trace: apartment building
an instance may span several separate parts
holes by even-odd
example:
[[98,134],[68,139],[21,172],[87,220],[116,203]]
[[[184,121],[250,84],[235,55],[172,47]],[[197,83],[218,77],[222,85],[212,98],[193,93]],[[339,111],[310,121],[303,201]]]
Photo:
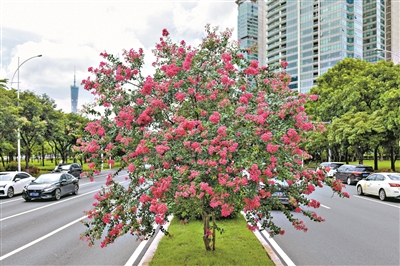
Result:
[[[291,88],[303,93],[308,92],[315,83],[316,78],[344,58],[360,58],[370,62],[387,59],[399,63],[400,9],[400,2],[396,0],[301,0],[272,0],[262,1],[254,0],[250,1],[237,1],[239,13],[238,20],[238,39],[241,40],[242,36],[246,36],[246,30],[254,35],[257,31],[257,38],[251,39],[259,44],[257,57],[261,65],[274,65],[283,60],[289,63],[286,71],[292,76]],[[249,19],[250,14],[257,14],[258,24],[254,22],[255,16],[253,16],[251,25],[243,26],[243,22]],[[256,8],[257,12],[248,12],[248,7]]]

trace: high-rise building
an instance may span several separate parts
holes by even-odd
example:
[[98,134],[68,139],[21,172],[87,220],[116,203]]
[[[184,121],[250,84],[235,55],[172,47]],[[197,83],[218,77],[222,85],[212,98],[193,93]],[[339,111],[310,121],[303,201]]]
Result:
[[[259,25],[260,20],[258,14],[258,7],[262,2],[257,3],[257,0],[237,0],[236,3],[238,6],[238,40],[242,49],[248,49],[254,46],[263,47],[258,44],[261,40],[258,35],[265,31],[259,30]],[[258,60],[258,52],[254,52],[252,53],[245,53],[246,57],[251,60]],[[262,23],[260,28],[262,30]]]
[[385,9],[386,21],[386,45],[383,45],[383,47],[377,47],[388,52],[383,53],[388,61],[392,61],[397,64],[400,63],[400,1],[396,0],[387,0],[383,2],[387,3]]
[[77,113],[78,96],[79,92],[79,88],[80,87],[76,86],[76,82],[75,73],[74,74],[74,85],[72,85],[70,86],[71,92],[71,112],[73,113]]
[[[344,58],[360,58],[373,63],[386,58],[396,62],[394,57],[399,54],[399,47],[400,25],[399,20],[400,12],[399,8],[400,2],[396,0],[312,0],[303,1],[285,0],[261,0],[257,1],[236,1],[240,2],[252,2],[247,5],[257,5],[259,22],[265,18],[265,22],[258,24],[257,32],[265,32],[265,45],[258,39],[259,48],[264,50],[266,54],[258,53],[258,60],[262,66],[264,61],[268,65],[274,65],[286,60],[289,64],[286,70],[292,77],[291,88],[303,93],[308,92],[315,83],[316,78]],[[239,4],[238,29],[238,39],[245,35],[242,31],[239,35],[240,27],[246,19],[245,14],[250,18],[251,13],[240,10],[242,4]],[[250,35],[251,27],[246,27]],[[263,5],[264,9],[259,7]]]

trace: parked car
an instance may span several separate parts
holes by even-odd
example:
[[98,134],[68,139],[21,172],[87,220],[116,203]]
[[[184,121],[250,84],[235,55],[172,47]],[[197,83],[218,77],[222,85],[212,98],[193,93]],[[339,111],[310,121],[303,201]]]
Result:
[[326,176],[326,177],[333,178],[335,173],[337,169],[338,168],[344,164],[345,163],[339,162],[322,162],[316,169],[316,170],[320,170],[325,169],[329,167],[329,171],[327,171]]
[[59,164],[52,172],[52,173],[61,172],[65,172],[70,174],[74,176],[75,177],[80,178],[80,176],[82,172],[82,166],[78,163],[74,163],[70,164]]
[[[271,192],[271,196],[275,198],[278,198],[281,203],[286,206],[290,205],[289,204],[287,192],[289,188],[289,186],[287,182],[286,181],[282,181],[277,178],[271,178],[273,179],[269,179],[269,181],[273,181],[273,184],[266,184],[260,181],[257,188],[260,189],[266,189]],[[248,180],[249,178],[250,180],[250,174],[247,170],[243,170],[242,172],[242,176],[246,176]],[[271,204],[271,203],[268,197],[262,200],[266,203]]]
[[50,173],[41,175],[35,180],[23,188],[22,197],[27,201],[35,199],[52,199],[59,200],[63,196],[69,194],[73,194],[77,195],[79,188],[79,179],[70,174],[61,172],[62,173]]
[[22,193],[24,187],[36,178],[32,176],[28,173],[24,172],[13,171],[9,171],[7,172],[0,172],[0,197],[7,197],[12,198],[15,194],[19,194]]
[[[272,183],[274,184],[265,184],[261,182],[259,184],[259,188],[265,188],[269,191],[271,192],[272,198],[278,198],[281,203],[282,204],[292,210],[292,206],[290,206],[289,201],[288,194],[289,186],[287,182],[286,181],[282,181],[276,178],[273,178],[269,180],[274,182]],[[269,198],[266,198],[261,201],[265,201],[269,203],[267,204],[271,204],[271,203]],[[276,206],[272,206],[274,210],[274,208]],[[278,209],[280,209],[279,206]]]
[[370,175],[362,180],[358,181],[356,185],[358,195],[368,194],[373,195],[379,196],[380,200],[384,200],[389,197],[393,198],[400,199],[400,173],[392,173],[386,172],[384,173],[375,173]]
[[367,165],[358,164],[356,165],[344,164],[337,169],[335,175],[334,174],[335,179],[340,180],[347,183],[349,185],[356,183],[366,177],[373,173],[373,169],[371,166]]

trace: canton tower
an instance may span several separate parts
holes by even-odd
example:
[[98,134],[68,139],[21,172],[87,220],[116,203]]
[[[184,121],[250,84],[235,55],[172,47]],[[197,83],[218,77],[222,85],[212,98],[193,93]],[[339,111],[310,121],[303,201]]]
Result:
[[74,85],[72,85],[70,86],[71,90],[71,112],[73,113],[77,113],[77,107],[78,99],[79,87],[76,86],[75,69],[74,72]]

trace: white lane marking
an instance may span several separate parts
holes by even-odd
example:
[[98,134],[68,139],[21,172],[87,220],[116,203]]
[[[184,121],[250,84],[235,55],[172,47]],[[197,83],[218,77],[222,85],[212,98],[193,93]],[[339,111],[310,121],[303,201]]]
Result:
[[[21,197],[12,199],[10,200],[4,201],[6,202],[1,202],[0,205],[1,205],[12,202],[17,201],[22,199],[22,195]],[[96,183],[95,181],[93,182],[83,184],[79,184],[80,187],[94,183]]]
[[320,206],[326,208],[327,209],[331,209],[331,208],[325,205],[320,204]]
[[[8,219],[12,218],[28,213],[45,208],[58,204],[71,200],[87,195],[91,193],[93,193],[100,190],[102,188],[94,190],[93,190],[86,193],[77,195],[71,198],[66,199],[50,204],[40,207],[33,209],[17,214],[13,215],[0,219],[0,222]],[[128,181],[123,181],[119,183],[122,184]]]
[[[280,247],[265,229],[261,231],[259,229],[259,233],[263,234],[271,246],[275,249],[276,253],[278,253],[281,258],[286,262],[287,266],[296,266],[293,262],[288,256]],[[243,210],[241,213],[244,217],[246,220],[246,215]],[[261,227],[261,223],[258,222],[257,224],[260,229]],[[279,258],[278,259],[279,261]]]
[[360,196],[356,195],[354,195],[354,197],[365,200],[381,204],[393,207],[398,208],[400,209],[400,206],[393,205],[385,202],[375,200]]
[[82,217],[71,222],[43,236],[25,245],[6,254],[0,257],[0,261],[1,261],[33,245],[51,236],[64,229],[85,218],[87,217],[85,216]]
[[[268,241],[275,250],[281,257],[285,262],[286,262],[287,266],[295,266],[294,262],[290,259],[287,255],[280,247],[270,235],[266,230],[261,231],[259,232],[264,235],[268,240]],[[260,227],[260,224],[259,225]]]
[[52,206],[58,204],[71,200],[81,197],[99,190],[101,189],[97,189],[83,194],[77,195],[71,198],[65,199],[61,201],[57,201],[57,202],[40,207],[33,209],[20,213],[13,215],[0,219],[0,222],[5,220],[13,218],[21,215],[35,211]]
[[20,200],[22,198],[15,198],[13,199],[8,200],[5,202],[1,202],[0,205],[1,205],[12,202]]
[[[155,253],[159,243],[164,235],[164,234],[160,229],[145,253],[138,265],[140,266],[145,265],[149,265],[149,264],[153,257]],[[125,266],[132,266],[135,261],[140,254],[147,242],[148,241],[143,241],[135,251],[130,258],[126,263]],[[167,230],[173,217],[173,215],[168,216],[168,223],[167,223],[163,226],[165,230]],[[158,225],[154,223],[152,228],[157,229]],[[145,242],[143,246],[142,247],[143,242]]]

